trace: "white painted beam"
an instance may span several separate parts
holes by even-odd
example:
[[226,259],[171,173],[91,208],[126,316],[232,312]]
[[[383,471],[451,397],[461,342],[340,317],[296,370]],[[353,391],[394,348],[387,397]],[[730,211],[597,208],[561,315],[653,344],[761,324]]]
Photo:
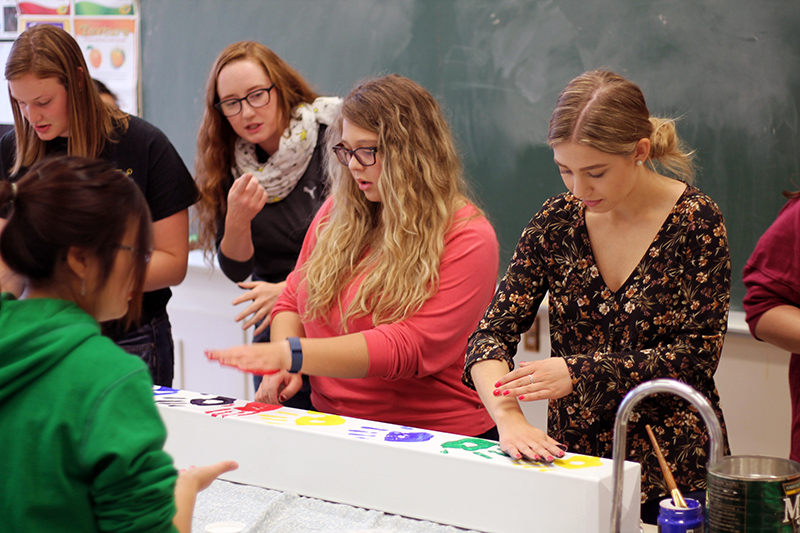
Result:
[[[610,526],[612,486],[612,460],[570,454],[550,465],[513,460],[501,452],[497,443],[450,434],[188,392],[155,387],[155,399],[169,432],[166,447],[179,468],[231,459],[238,461],[241,468],[222,477],[228,480],[411,517],[488,532],[606,533]],[[623,532],[639,532],[640,466],[635,463],[625,463]]]

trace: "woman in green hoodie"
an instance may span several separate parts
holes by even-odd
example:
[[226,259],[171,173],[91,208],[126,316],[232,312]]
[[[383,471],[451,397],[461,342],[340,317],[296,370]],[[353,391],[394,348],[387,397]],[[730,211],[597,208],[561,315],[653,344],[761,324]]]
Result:
[[0,240],[0,255],[9,267],[27,279],[29,285],[19,301],[9,293],[0,295],[0,451],[0,519],[4,531],[190,531],[195,495],[222,473],[237,467],[232,461],[177,473],[163,446],[167,434],[153,402],[151,378],[145,364],[101,335],[98,322],[123,317],[130,307],[137,310],[152,248],[152,225],[145,199],[132,180],[105,162],[65,156],[37,163],[17,184],[0,183],[0,206],[10,205],[10,214]]

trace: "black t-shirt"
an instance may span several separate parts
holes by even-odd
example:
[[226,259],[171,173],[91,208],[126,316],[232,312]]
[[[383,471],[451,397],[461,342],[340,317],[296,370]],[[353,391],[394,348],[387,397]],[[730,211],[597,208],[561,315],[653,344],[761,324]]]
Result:
[[[177,152],[164,133],[154,126],[136,116],[130,116],[128,130],[117,136],[117,142],[108,142],[100,158],[113,163],[117,168],[131,177],[144,194],[154,221],[159,221],[186,209],[197,201],[198,193],[192,177]],[[24,175],[27,169],[22,169],[13,177],[8,172],[14,165],[16,154],[16,134],[12,131],[0,138],[0,154],[2,158],[0,170],[0,179],[15,181]],[[165,288],[145,293],[143,301],[142,323],[146,322],[165,309],[171,295],[170,289]],[[68,139],[62,137],[46,142],[46,156],[68,153]]]
[[[283,281],[294,268],[308,228],[314,216],[324,201],[327,192],[323,159],[326,126],[321,124],[319,128],[318,140],[307,168],[300,180],[286,198],[278,202],[266,204],[251,222],[251,232],[255,255],[248,261],[241,262],[235,261],[219,253],[218,257],[221,269],[233,281],[242,281],[252,274],[254,279],[275,283]],[[217,250],[224,234],[224,219],[218,221],[217,242]],[[265,163],[269,156],[257,146],[257,155],[261,163]],[[225,198],[232,184],[232,178],[225,187]]]

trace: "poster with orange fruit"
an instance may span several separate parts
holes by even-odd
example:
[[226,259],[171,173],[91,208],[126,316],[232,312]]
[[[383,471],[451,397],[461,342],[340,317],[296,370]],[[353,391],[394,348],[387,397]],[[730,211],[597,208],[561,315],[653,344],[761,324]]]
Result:
[[137,107],[135,85],[130,82],[136,79],[138,68],[138,45],[136,20],[128,18],[94,18],[74,17],[74,36],[84,52],[84,56],[92,76],[102,81],[115,93],[120,107],[131,113]]
[[139,0],[21,0],[15,3],[18,15],[17,31],[21,32],[30,25],[43,23],[58,25],[72,34],[82,49],[91,76],[103,82],[116,96],[119,107],[132,114],[139,114],[138,80],[139,68]]

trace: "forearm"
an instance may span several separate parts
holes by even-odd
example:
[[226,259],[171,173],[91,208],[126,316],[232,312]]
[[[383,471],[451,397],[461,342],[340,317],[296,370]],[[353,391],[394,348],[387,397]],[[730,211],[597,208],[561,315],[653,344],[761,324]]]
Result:
[[792,353],[800,353],[800,308],[789,305],[781,305],[770,309],[763,314],[758,321],[755,330],[756,336],[760,339]]
[[146,274],[144,290],[148,292],[180,284],[186,276],[189,250],[188,210],[185,209],[168,217],[154,222],[153,227],[153,253]]
[[366,339],[360,332],[337,337],[316,339],[310,338],[300,338],[303,351],[303,363],[301,370],[304,374],[337,378],[362,378],[366,376],[369,369],[369,357]]
[[224,255],[230,259],[241,262],[248,261],[254,254],[254,248],[252,242],[251,226],[249,221],[243,222],[233,221],[230,216],[226,218],[225,227],[225,232],[221,241],[219,249]]
[[190,533],[193,513],[197,495],[199,491],[195,483],[190,479],[183,475],[179,475],[175,488],[175,502],[177,511],[173,519],[173,523],[180,533]]
[[[304,374],[339,378],[360,378],[365,377],[369,368],[369,357],[367,343],[363,334],[357,333],[328,338],[305,338],[305,332],[300,316],[291,312],[280,312],[273,317],[271,328],[271,340],[273,344],[282,346],[285,353],[290,353],[287,337],[299,337],[303,351],[303,363],[300,371]],[[291,367],[291,359],[287,358],[282,369],[287,370]]]
[[24,290],[26,282],[25,278],[21,276],[12,270],[0,259],[0,292],[9,292],[13,294],[18,298]]
[[[10,292],[19,297],[23,291],[25,286],[25,279],[9,268],[0,257],[0,292]],[[5,219],[0,218],[0,236],[6,223]]]
[[510,371],[505,361],[501,360],[490,359],[475,363],[471,369],[471,376],[476,389],[484,405],[492,418],[500,429],[505,424],[526,419],[516,398],[512,396],[494,395],[495,386],[498,381]]
[[188,266],[188,247],[186,254],[178,253],[177,254],[159,250],[154,250],[149,264],[147,270],[144,287],[144,291],[147,292],[178,285],[183,281],[186,275]]

